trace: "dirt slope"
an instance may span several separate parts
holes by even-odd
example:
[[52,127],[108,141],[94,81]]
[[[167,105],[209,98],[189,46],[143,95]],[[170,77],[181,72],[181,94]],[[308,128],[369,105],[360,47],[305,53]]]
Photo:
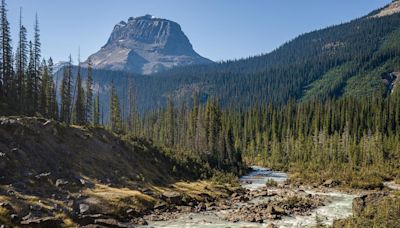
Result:
[[[158,204],[168,202],[172,196],[182,197],[186,194],[184,190],[178,189],[175,185],[181,181],[193,180],[198,176],[196,172],[197,167],[190,167],[189,162],[184,167],[145,140],[129,138],[121,138],[101,128],[85,128],[74,126],[70,127],[56,122],[40,118],[14,117],[0,117],[0,224],[34,227],[74,227],[81,225],[94,224],[96,220],[100,224],[125,222],[131,224],[143,223],[141,216],[153,209]],[[172,194],[163,197],[164,191],[176,191]],[[185,202],[192,198],[188,196]]]

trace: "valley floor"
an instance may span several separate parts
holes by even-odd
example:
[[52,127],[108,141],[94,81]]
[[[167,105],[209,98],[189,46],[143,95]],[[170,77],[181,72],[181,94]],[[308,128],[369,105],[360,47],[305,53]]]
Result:
[[123,140],[119,137],[101,128],[69,127],[50,120],[35,118],[8,117],[0,119],[0,225],[35,227],[116,227],[151,226],[178,227],[185,224],[217,227],[221,225],[239,226],[246,224],[254,226],[269,224],[270,227],[305,224],[314,225],[322,224],[329,225],[336,219],[344,219],[333,222],[334,227],[367,227],[372,224],[385,224],[389,227],[396,227],[400,220],[400,198],[397,183],[390,182],[381,190],[359,190],[339,189],[332,180],[316,185],[305,185],[286,181],[287,175],[281,172],[272,172],[266,169],[258,168],[241,179],[241,183],[228,180],[224,174],[217,178],[202,180],[191,166],[184,165],[167,156],[150,143],[140,139]]

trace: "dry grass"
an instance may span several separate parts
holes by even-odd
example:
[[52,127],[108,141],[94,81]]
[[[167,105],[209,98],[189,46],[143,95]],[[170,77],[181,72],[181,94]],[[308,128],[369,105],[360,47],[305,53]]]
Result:
[[169,190],[173,190],[184,194],[190,197],[199,201],[205,200],[204,199],[204,195],[208,195],[213,198],[217,198],[226,197],[232,192],[231,187],[227,185],[216,185],[213,183],[209,181],[197,181],[195,182],[177,182],[174,184],[169,187],[171,188],[163,187],[155,187],[156,191],[163,192]]
[[91,202],[95,203],[105,211],[109,211],[109,213],[114,213],[118,214],[120,212],[130,208],[140,211],[148,209],[153,207],[157,200],[152,197],[142,193],[139,191],[126,188],[116,188],[105,185],[100,184],[96,184],[94,188],[84,190],[83,194],[91,198]]

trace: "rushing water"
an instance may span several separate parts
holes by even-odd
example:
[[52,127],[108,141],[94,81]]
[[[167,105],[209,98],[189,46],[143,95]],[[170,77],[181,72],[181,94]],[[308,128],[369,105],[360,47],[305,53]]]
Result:
[[[330,201],[327,205],[318,208],[312,211],[310,215],[304,216],[296,216],[292,217],[286,216],[280,220],[268,221],[262,224],[258,223],[240,222],[235,223],[226,221],[222,219],[227,212],[228,211],[217,211],[183,214],[176,219],[167,221],[149,222],[149,225],[153,227],[169,227],[173,228],[188,227],[208,228],[229,227],[265,227],[266,223],[272,222],[279,227],[311,227],[315,226],[317,216],[324,224],[331,225],[334,219],[343,218],[350,216],[352,212],[352,201],[355,196],[336,192],[322,193],[311,191],[307,192],[311,194],[319,194],[328,196]],[[243,187],[251,190],[255,190],[264,186],[268,179],[272,179],[278,182],[284,182],[287,178],[287,174],[282,172],[273,171],[265,168],[254,166],[252,172],[247,175],[240,178],[241,183]]]

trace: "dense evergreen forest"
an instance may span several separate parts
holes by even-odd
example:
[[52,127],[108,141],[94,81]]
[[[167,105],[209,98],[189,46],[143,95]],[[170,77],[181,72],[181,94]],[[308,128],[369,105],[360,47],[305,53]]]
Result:
[[7,17],[6,4],[3,0],[1,10],[1,34],[0,115],[15,115],[41,116],[70,124],[90,126],[103,126],[115,133],[147,138],[170,151],[172,155],[182,160],[197,160],[213,168],[240,173],[243,167],[242,162],[249,164],[260,164],[297,173],[300,179],[321,181],[334,175],[337,180],[354,187],[370,187],[371,183],[379,185],[385,179],[400,178],[399,168],[400,160],[400,92],[396,85],[400,62],[400,47],[399,34],[400,14],[377,18],[364,17],[351,22],[302,35],[269,54],[241,60],[209,65],[184,67],[151,76],[130,75],[126,73],[92,69],[89,59],[87,68],[82,68],[78,58],[78,66],[73,66],[71,56],[67,65],[58,72],[53,72],[53,60],[42,60],[38,18],[36,17],[33,41],[27,41],[27,32],[21,21],[17,47],[14,54],[11,46],[10,27]]
[[[198,93],[201,103],[205,103],[208,97],[218,97],[223,108],[227,107],[244,110],[251,106],[269,103],[281,105],[286,103],[290,97],[298,101],[305,101],[317,98],[323,100],[335,97],[349,97],[360,98],[373,95],[385,97],[390,93],[396,78],[392,73],[397,71],[400,64],[399,54],[400,50],[399,35],[400,14],[376,18],[370,18],[372,14],[349,22],[304,34],[286,43],[270,53],[245,59],[222,62],[217,64],[181,67],[150,76],[133,75],[123,72],[99,70],[94,70],[93,76],[100,89],[100,96],[106,102],[107,86],[113,80],[121,98],[126,96],[128,80],[131,79],[136,88],[138,110],[142,113],[167,104],[168,97],[172,97],[176,103],[184,100],[189,102],[194,91]],[[62,76],[62,70],[57,76]]]

